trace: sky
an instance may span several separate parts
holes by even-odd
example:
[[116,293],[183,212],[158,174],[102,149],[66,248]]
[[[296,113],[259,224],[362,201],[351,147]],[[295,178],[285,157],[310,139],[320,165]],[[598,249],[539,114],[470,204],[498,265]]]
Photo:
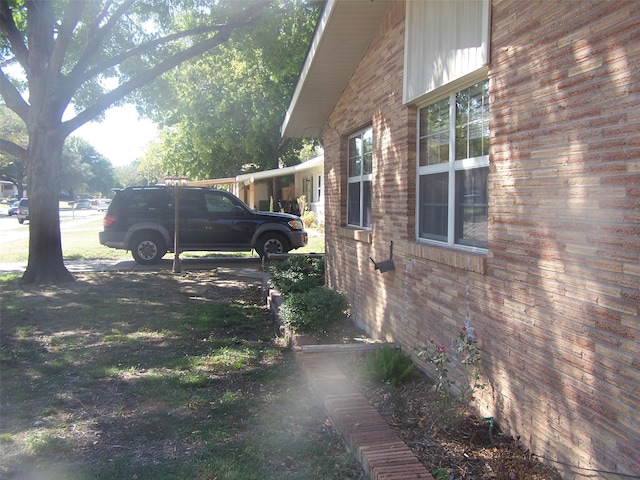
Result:
[[149,142],[156,138],[158,131],[156,125],[146,119],[140,119],[134,105],[127,105],[120,107],[113,107],[106,112],[105,120],[101,122],[90,122],[77,129],[71,134],[81,137],[91,144],[96,150],[111,162],[114,167],[124,166],[142,157]]

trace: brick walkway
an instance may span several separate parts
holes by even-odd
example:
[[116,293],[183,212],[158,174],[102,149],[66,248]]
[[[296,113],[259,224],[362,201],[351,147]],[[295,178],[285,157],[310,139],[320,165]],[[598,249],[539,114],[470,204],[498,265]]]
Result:
[[357,457],[371,480],[396,480],[419,479],[434,480],[431,475],[397,434],[344,374],[340,370],[335,362],[337,351],[345,349],[346,345],[334,346],[313,346],[294,347],[297,359],[301,362],[309,387],[325,406],[331,423],[342,436],[346,444]]

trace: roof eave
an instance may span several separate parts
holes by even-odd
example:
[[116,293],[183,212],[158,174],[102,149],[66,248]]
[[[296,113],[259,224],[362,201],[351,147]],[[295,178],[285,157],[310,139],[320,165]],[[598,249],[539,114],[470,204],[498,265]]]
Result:
[[320,138],[325,123],[374,37],[382,21],[386,16],[396,0],[378,0],[367,2],[360,0],[329,0],[322,13],[302,69],[281,129],[282,135],[286,137],[311,138]]

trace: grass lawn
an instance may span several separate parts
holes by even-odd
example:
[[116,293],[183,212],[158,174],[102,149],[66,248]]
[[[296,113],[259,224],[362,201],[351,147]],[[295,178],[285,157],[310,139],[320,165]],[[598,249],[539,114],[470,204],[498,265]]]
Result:
[[362,479],[361,468],[328,423],[323,409],[310,395],[289,350],[280,345],[271,313],[262,305],[259,283],[202,271],[178,275],[142,272],[77,274],[77,282],[60,287],[26,287],[19,284],[17,275],[0,278],[2,329],[0,333],[0,418],[0,479],[175,479]]

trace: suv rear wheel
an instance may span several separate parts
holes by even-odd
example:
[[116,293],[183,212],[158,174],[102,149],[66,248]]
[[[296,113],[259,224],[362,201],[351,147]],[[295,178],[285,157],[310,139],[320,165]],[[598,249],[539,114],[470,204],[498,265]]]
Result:
[[153,232],[143,232],[135,235],[131,242],[131,249],[133,258],[140,264],[147,265],[157,264],[167,252],[167,247],[164,240],[160,234]]
[[286,253],[290,250],[288,243],[284,235],[277,232],[268,232],[259,237],[256,243],[255,249],[260,257],[264,257],[268,254],[273,253],[275,254]]

